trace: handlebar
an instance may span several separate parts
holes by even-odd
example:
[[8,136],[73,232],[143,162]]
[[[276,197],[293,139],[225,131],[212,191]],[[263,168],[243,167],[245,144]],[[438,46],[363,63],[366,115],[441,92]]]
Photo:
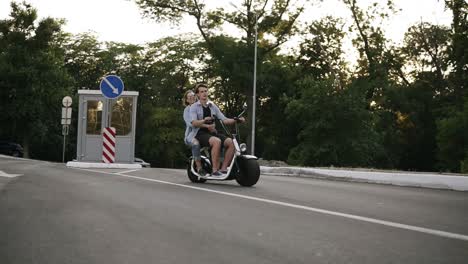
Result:
[[[212,118],[213,118],[212,120],[206,120],[204,121],[206,125],[207,124],[212,124],[213,122],[213,119],[214,119],[215,120],[221,120],[215,115],[213,115]],[[240,121],[241,116],[244,113],[241,113],[241,115],[234,117],[231,119],[233,119],[237,122],[241,122]]]

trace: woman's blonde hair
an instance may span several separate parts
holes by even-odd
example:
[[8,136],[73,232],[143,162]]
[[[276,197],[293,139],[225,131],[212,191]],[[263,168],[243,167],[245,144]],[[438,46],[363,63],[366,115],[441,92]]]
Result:
[[193,91],[191,90],[187,90],[184,94],[183,98],[182,101],[183,99],[183,104],[184,106],[188,106],[190,104],[187,102],[187,98],[190,93],[194,95],[195,95]]

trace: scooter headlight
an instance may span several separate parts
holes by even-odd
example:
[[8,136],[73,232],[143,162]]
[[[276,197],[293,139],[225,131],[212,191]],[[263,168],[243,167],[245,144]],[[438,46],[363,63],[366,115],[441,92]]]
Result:
[[247,145],[245,143],[241,143],[239,146],[240,149],[242,153],[245,153],[247,150]]

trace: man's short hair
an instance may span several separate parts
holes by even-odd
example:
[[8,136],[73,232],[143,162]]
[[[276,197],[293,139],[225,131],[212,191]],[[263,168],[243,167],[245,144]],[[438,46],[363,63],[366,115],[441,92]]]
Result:
[[198,89],[201,87],[208,88],[208,86],[204,83],[199,83],[195,85],[195,89],[193,90],[195,90],[195,94],[198,94]]

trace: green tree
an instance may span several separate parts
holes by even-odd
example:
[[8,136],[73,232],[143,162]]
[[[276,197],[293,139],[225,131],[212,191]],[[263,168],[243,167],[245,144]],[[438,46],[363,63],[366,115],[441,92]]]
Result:
[[453,92],[454,101],[460,110],[463,106],[464,98],[468,97],[468,90],[467,86],[468,80],[468,20],[467,18],[468,14],[468,3],[464,0],[445,0],[445,6],[452,11],[453,16],[451,37],[452,41],[449,55],[451,65],[454,69],[449,77],[450,85]]
[[343,44],[343,40],[345,33],[343,29],[344,23],[339,19],[328,16],[318,21],[315,21],[306,27],[306,30],[302,32],[303,38],[299,46],[298,62],[303,74],[310,75],[317,79],[325,80],[326,79],[334,79],[339,85],[339,87],[344,87],[349,77],[347,72],[348,66],[344,57]]
[[38,157],[51,160],[61,160],[61,129],[60,122],[62,97],[70,91],[71,79],[64,67],[64,52],[61,46],[64,40],[64,36],[61,29],[62,21],[48,18],[37,21],[37,11],[30,4],[12,2],[10,18],[0,21],[0,96],[1,100],[0,107],[0,121],[2,125],[1,134],[14,140],[20,141],[25,149],[25,156]]
[[373,101],[381,105],[385,100],[385,91],[390,85],[391,62],[394,60],[392,51],[388,46],[382,27],[382,23],[392,12],[396,12],[393,1],[387,1],[386,7],[382,8],[378,3],[373,3],[367,10],[363,10],[358,4],[357,0],[342,0],[349,9],[354,23],[350,28],[352,32],[356,31],[357,35],[353,42],[359,53],[358,64],[358,72],[361,78],[365,80],[367,86],[365,90],[368,105]]
[[446,101],[445,105],[440,109],[440,118],[437,123],[437,145],[439,150],[438,155],[439,161],[438,165],[440,170],[447,170],[456,172],[460,171],[464,172],[468,172],[468,146],[466,134],[468,115],[467,105],[468,99],[467,85],[468,81],[468,54],[468,22],[467,18],[468,12],[468,2],[461,0],[446,0],[445,4],[448,9],[452,11],[453,17],[450,35],[451,42],[448,54],[448,59],[451,70],[447,78],[447,92],[445,97]]
[[341,90],[336,89],[334,80],[324,80],[318,81],[311,78],[306,78],[299,83],[300,89],[299,99],[291,100],[286,110],[287,117],[296,121],[300,131],[298,135],[298,145],[291,149],[288,160],[290,163],[302,165],[317,166],[371,166],[377,153],[381,151],[379,144],[379,137],[373,128],[373,117],[367,110],[362,107],[365,98],[360,92],[349,89]]
[[400,50],[400,56],[405,59],[401,62],[410,70],[406,74],[406,78],[415,80],[390,92],[388,105],[395,113],[395,128],[397,137],[392,152],[398,154],[398,158],[395,164],[397,168],[415,170],[423,170],[427,171],[436,169],[437,146],[436,141],[436,119],[440,117],[441,111],[448,102],[446,97],[449,93],[446,82],[448,63],[449,29],[443,26],[434,25],[427,23],[419,23],[410,27],[405,34],[404,43]]
[[450,117],[442,119],[437,122],[438,132],[437,137],[437,141],[439,149],[439,168],[444,171],[446,170],[454,172],[467,172],[468,150],[468,133],[465,132],[468,131],[468,103],[466,103],[461,111],[454,111]]
[[392,168],[399,167],[400,161],[401,149],[407,146],[401,146],[406,142],[402,135],[401,130],[406,123],[401,123],[401,112],[397,101],[406,94],[401,92],[400,88],[409,86],[410,82],[404,70],[406,62],[403,52],[395,47],[390,45],[384,34],[383,23],[393,13],[397,11],[392,1],[387,1],[385,6],[381,7],[378,3],[373,3],[366,10],[360,7],[357,0],[342,0],[351,12],[353,23],[350,30],[357,33],[353,43],[360,55],[358,59],[358,68],[355,77],[352,78],[350,88],[354,90],[361,90],[365,95],[366,101],[364,102],[367,109],[373,113],[375,130],[379,135],[385,151],[376,157],[376,167]]
[[274,54],[270,54],[264,61],[261,68],[261,73],[259,76],[258,84],[262,87],[258,94],[259,101],[258,106],[257,119],[257,125],[256,154],[266,159],[279,160],[286,161],[291,147],[295,146],[298,142],[297,135],[299,131],[294,120],[289,120],[285,118],[285,114],[286,108],[291,98],[295,98],[298,92],[296,82],[303,77],[301,73],[296,65],[294,57]]
[[[239,77],[242,79],[227,78],[214,82],[216,90],[225,87],[229,89],[234,88],[234,91],[242,91],[249,99],[253,97],[252,84],[253,60],[255,29],[258,20],[259,52],[259,64],[268,53],[275,52],[280,45],[287,41],[289,37],[295,33],[297,19],[304,10],[303,6],[297,6],[292,1],[282,0],[276,0],[271,3],[267,0],[257,1],[248,0],[242,1],[240,6],[234,10],[228,10],[221,8],[208,10],[204,1],[196,0],[179,1],[155,0],[135,0],[145,16],[151,17],[159,22],[168,21],[177,23],[185,16],[193,17],[211,57],[223,68],[228,69],[233,59],[224,57],[226,50],[226,39],[221,37],[223,25],[233,25],[245,34],[236,45],[231,45],[231,48],[239,48],[241,52],[233,52],[242,56],[238,58],[236,64],[244,67],[232,67],[244,73],[229,72],[233,76]],[[248,109],[248,120],[252,120],[252,100],[247,99]],[[247,122],[250,130],[251,122]],[[270,38],[264,38],[267,34]]]
[[202,69],[204,64],[203,60],[204,50],[192,36],[177,38],[166,38],[150,44],[145,48],[145,53],[141,62],[141,74],[138,78],[142,81],[138,89],[140,93],[139,111],[137,123],[138,130],[137,137],[137,153],[150,161],[154,165],[164,167],[183,167],[187,154],[187,148],[183,142],[185,127],[182,102],[183,93],[192,85],[192,80],[196,80],[200,74],[197,65]]
[[183,109],[170,107],[155,107],[151,113],[146,116],[146,121],[141,125],[146,132],[138,141],[140,148],[140,152],[153,166],[177,168],[183,167],[188,156],[187,148],[183,141],[185,127],[182,116]]
[[70,36],[64,44],[65,54],[65,65],[68,71],[73,78],[74,82],[73,86],[74,88],[74,94],[76,94],[78,89],[92,89],[90,90],[98,89],[99,81],[104,75],[106,70],[102,64],[102,55],[105,51],[105,46],[97,40],[96,36],[89,33],[84,33],[82,34],[74,35]]

